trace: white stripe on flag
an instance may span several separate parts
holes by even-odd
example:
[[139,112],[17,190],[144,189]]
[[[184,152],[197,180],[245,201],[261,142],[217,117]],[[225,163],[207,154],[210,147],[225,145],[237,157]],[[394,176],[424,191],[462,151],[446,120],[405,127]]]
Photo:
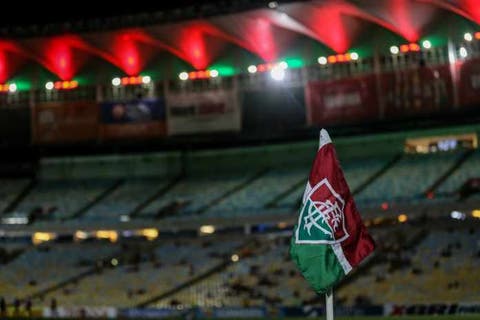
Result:
[[352,267],[346,258],[343,252],[341,245],[341,243],[335,243],[337,244],[332,244],[331,246],[339,262],[343,269],[345,274],[348,274],[352,269]]

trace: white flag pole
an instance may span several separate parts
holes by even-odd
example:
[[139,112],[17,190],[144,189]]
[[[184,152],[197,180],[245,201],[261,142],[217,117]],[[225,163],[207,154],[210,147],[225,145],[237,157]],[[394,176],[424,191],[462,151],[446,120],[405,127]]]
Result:
[[326,320],[334,320],[333,298],[333,289],[331,289],[325,294],[326,302]]

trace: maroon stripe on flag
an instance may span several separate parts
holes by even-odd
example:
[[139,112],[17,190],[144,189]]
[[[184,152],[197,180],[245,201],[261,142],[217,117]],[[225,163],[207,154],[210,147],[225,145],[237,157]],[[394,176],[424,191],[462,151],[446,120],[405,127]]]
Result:
[[315,158],[309,177],[310,186],[314,187],[324,179],[326,178],[334,191],[339,196],[327,196],[325,189],[317,194],[312,194],[313,200],[321,199],[326,200],[330,199],[329,206],[336,198],[338,206],[343,202],[343,220],[340,225],[337,218],[335,220],[335,214],[334,206],[330,206],[328,222],[334,231],[335,239],[341,239],[347,232],[348,236],[341,244],[344,255],[352,267],[356,266],[371,253],[375,248],[374,242],[363,223],[354,201],[337,157],[336,152],[332,143],[328,143],[319,149]]

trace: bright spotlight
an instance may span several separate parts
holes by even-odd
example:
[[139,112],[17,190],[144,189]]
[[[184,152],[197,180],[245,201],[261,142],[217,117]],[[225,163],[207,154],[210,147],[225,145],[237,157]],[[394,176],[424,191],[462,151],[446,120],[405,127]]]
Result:
[[467,33],[464,34],[464,39],[469,42],[473,40],[473,38],[472,34],[467,32]]
[[13,93],[17,91],[17,85],[14,83],[10,84],[9,83],[8,89],[10,93]]
[[424,40],[422,43],[422,47],[426,49],[430,49],[432,46],[431,42],[428,40]]
[[219,72],[217,70],[213,69],[214,70],[210,70],[210,77],[213,77],[214,78],[219,76]]
[[407,222],[408,218],[409,217],[405,214],[399,214],[397,218],[398,222],[403,223]]
[[282,61],[277,65],[284,69],[287,69],[288,67],[288,66],[287,62],[283,61]]
[[351,55],[350,56],[351,60],[358,60],[359,58],[359,57],[358,53],[354,52],[353,52],[349,54]]
[[390,48],[390,52],[393,54],[398,54],[399,52],[399,48],[396,46],[391,46]]
[[466,58],[468,55],[468,53],[465,47],[460,47],[459,51],[459,55],[463,58]]
[[278,65],[278,66],[273,67],[270,73],[271,76],[273,80],[280,81],[284,80],[285,76],[285,69]]
[[45,84],[45,88],[48,90],[53,90],[54,86],[54,83],[50,81]]
[[188,80],[188,76],[189,77],[187,72],[181,72],[179,75],[179,79],[183,81]]
[[278,7],[278,2],[274,1],[272,1],[268,3],[268,7],[271,9],[274,9]]
[[247,70],[248,70],[248,72],[252,74],[257,72],[257,67],[254,65],[250,65]]
[[151,77],[149,76],[143,76],[142,78],[142,82],[145,84],[149,84],[151,81]]
[[450,216],[452,219],[463,220],[466,218],[466,214],[462,212],[454,210],[450,214]]
[[318,61],[318,63],[322,65],[326,65],[327,63],[327,58],[323,56],[321,57],[319,57],[317,61]]
[[115,86],[119,86],[121,83],[121,79],[118,77],[114,78],[112,80],[112,85]]

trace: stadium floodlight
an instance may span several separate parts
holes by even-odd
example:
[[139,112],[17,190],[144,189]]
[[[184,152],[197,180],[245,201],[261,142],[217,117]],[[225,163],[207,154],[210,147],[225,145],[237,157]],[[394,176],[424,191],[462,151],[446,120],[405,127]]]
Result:
[[327,63],[328,62],[326,57],[322,56],[317,59],[318,63],[322,65],[326,65]]
[[118,77],[116,77],[112,79],[112,85],[115,86],[120,86],[121,82],[121,79]]
[[271,9],[274,9],[278,7],[278,2],[276,1],[271,1],[268,3],[268,7]]
[[15,83],[11,83],[10,85],[9,83],[8,90],[11,93],[15,93],[17,90],[17,85]]
[[200,233],[205,234],[213,234],[215,231],[215,227],[212,225],[204,225],[200,227]]
[[212,69],[214,70],[210,70],[209,73],[210,77],[215,78],[219,76],[219,74],[218,70]]
[[473,211],[472,209],[471,215],[472,213],[472,217],[476,218],[480,218],[480,210],[478,209],[474,209]]
[[398,46],[391,46],[390,48],[390,52],[393,54],[397,54],[399,53],[399,49]]
[[149,84],[151,81],[151,77],[149,76],[143,76],[142,78],[142,82],[145,84]]
[[285,76],[285,69],[283,68],[279,65],[276,66],[271,69],[271,70],[270,74],[273,80],[277,81],[281,81],[284,80]]
[[460,57],[465,58],[468,56],[468,53],[466,48],[464,47],[460,47],[459,52]]
[[288,66],[287,62],[283,61],[282,61],[277,65],[280,67],[284,69],[287,69],[288,67]]
[[233,254],[231,257],[231,261],[234,262],[238,262],[239,260],[239,256],[237,254]]
[[471,33],[468,32],[464,34],[464,40],[465,40],[469,42],[471,42],[473,39],[473,37]]
[[432,46],[431,42],[428,40],[424,40],[422,43],[422,47],[426,49],[430,49]]
[[351,60],[358,60],[359,58],[359,57],[358,53],[354,52],[351,52],[350,55]]
[[187,72],[181,72],[179,75],[179,79],[183,81],[188,80],[189,76]]
[[54,88],[54,83],[51,81],[50,81],[45,84],[45,88],[48,90],[53,90]]
[[87,232],[80,230],[79,230],[75,232],[74,237],[75,239],[80,240],[84,240],[88,238],[89,237]]
[[454,210],[454,211],[451,212],[450,216],[452,219],[463,220],[466,218],[466,214],[462,212]]
[[250,65],[247,69],[249,73],[253,74],[257,72],[257,67],[254,65]]

